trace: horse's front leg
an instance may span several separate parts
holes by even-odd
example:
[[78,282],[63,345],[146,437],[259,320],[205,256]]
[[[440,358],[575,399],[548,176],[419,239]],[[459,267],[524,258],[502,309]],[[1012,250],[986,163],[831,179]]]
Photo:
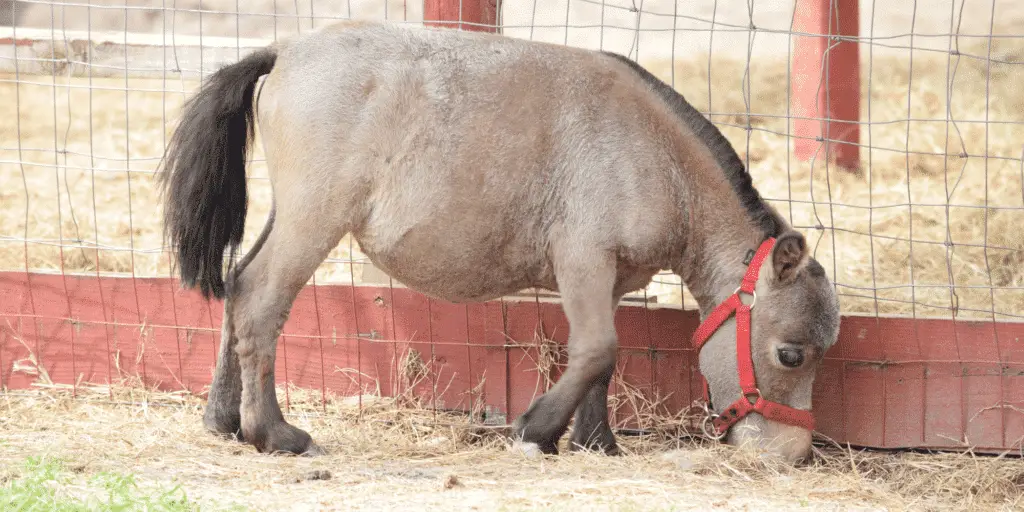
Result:
[[620,455],[616,440],[609,423],[608,410],[608,392],[613,373],[614,365],[600,375],[590,387],[577,409],[573,429],[568,448],[570,451],[587,450],[595,450],[602,451],[608,455]]
[[558,285],[563,301],[563,307],[570,324],[570,333],[568,346],[569,360],[566,372],[549,391],[534,401],[528,410],[513,423],[513,434],[518,442],[518,448],[526,452],[539,451],[546,454],[558,453],[557,443],[566,430],[573,413],[590,389],[595,389],[594,393],[604,393],[605,425],[607,387],[615,364],[617,340],[614,324],[615,299],[613,295],[616,273],[615,259],[609,255],[599,261],[576,261],[563,265],[556,265]]

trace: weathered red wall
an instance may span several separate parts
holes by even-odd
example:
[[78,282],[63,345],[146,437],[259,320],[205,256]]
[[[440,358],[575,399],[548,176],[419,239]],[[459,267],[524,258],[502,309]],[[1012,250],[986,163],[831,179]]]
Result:
[[[497,422],[517,416],[543,388],[536,369],[537,348],[517,348],[516,343],[533,345],[539,317],[547,337],[565,343],[569,326],[558,304],[532,301],[457,305],[431,300],[404,288],[324,285],[306,288],[297,299],[279,348],[277,380],[343,395],[357,394],[361,386],[391,394],[403,387],[397,360],[412,347],[436,364],[437,407],[469,409],[471,400],[482,401]],[[883,318],[848,316],[843,319],[840,339],[819,371],[814,404],[820,432],[840,442],[879,448],[934,447],[955,448],[964,436],[980,451],[1020,449],[1024,428],[1024,324]],[[0,275],[0,384],[10,389],[27,388],[36,376],[13,370],[14,362],[35,354],[55,383],[104,382],[117,375],[115,357],[122,371],[167,389],[199,391],[210,382],[219,340],[220,304],[207,305],[196,293],[180,291],[175,280],[59,276],[11,272]],[[665,403],[673,412],[685,408],[701,393],[695,358],[687,340],[699,322],[695,312],[622,305],[617,317],[621,348],[619,362],[624,381],[648,393],[671,394]],[[429,398],[434,384],[426,381],[416,390]],[[475,397],[468,392],[483,380],[484,384]]]

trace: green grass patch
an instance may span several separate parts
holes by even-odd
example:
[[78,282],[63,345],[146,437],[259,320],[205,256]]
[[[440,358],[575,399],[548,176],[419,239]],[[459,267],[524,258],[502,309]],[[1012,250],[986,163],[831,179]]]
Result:
[[140,486],[133,475],[107,472],[87,476],[72,472],[60,459],[28,457],[0,488],[0,510],[14,512],[143,511],[190,512],[199,510],[199,506],[188,499],[185,491],[178,486],[168,489],[161,486]]

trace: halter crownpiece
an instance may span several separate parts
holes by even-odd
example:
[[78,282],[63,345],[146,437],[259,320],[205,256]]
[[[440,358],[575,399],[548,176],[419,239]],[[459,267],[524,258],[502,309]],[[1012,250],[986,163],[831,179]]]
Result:
[[[748,265],[747,271],[736,291],[716,307],[693,335],[693,343],[698,353],[718,328],[732,315],[736,314],[736,329],[737,367],[741,392],[741,396],[718,415],[712,417],[712,424],[717,435],[722,436],[736,423],[753,411],[769,420],[814,431],[815,421],[811,411],[798,409],[765,399],[757,387],[751,351],[751,311],[757,301],[755,288],[761,265],[771,252],[777,239],[769,236],[752,256],[748,253],[745,261]],[[705,401],[710,405],[710,394],[706,378],[704,384]],[[743,303],[740,293],[752,296],[753,300],[749,305]]]

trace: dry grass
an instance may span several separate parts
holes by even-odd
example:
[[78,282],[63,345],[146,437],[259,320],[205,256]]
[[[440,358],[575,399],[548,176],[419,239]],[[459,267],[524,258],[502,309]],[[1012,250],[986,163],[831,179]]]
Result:
[[[789,150],[785,60],[757,60],[750,67],[749,107],[752,130],[747,138],[743,62],[716,59],[710,68],[698,59],[674,62],[676,85],[697,108],[709,110],[709,82],[712,92],[710,111],[732,114],[714,116],[750,168],[759,189],[810,237],[816,256],[840,285],[846,312],[950,317],[953,304],[961,318],[1024,314],[1024,237],[1014,228],[1024,223],[1024,170],[1020,161],[1024,136],[1024,41],[997,38],[991,49],[992,57],[1007,64],[915,52],[912,73],[907,58],[881,57],[864,66],[864,91],[870,91],[870,119],[875,125],[862,131],[864,169],[850,174],[818,161],[815,166],[795,160]],[[8,100],[0,108],[0,268],[77,272],[104,272],[167,277],[169,260],[160,241],[160,209],[151,177],[184,97],[196,84],[176,81],[100,79],[77,78],[23,77],[19,86],[10,75],[0,78],[0,93]],[[317,283],[361,281],[362,264],[349,265],[350,256],[360,261],[359,249],[346,238],[315,275]],[[268,211],[269,191],[262,162],[254,166],[245,246],[257,236]],[[695,304],[673,276],[666,276],[648,290],[661,302]],[[662,77],[671,80],[673,64],[666,62],[643,62]],[[964,53],[987,55],[987,44],[960,48]],[[869,102],[864,101],[862,118],[868,120]]]
[[212,509],[236,505],[255,510],[309,509],[380,510],[435,509],[458,510],[580,509],[653,510],[706,509],[774,510],[785,508],[892,510],[1013,510],[1024,504],[1024,460],[952,454],[927,455],[860,452],[831,447],[818,449],[813,463],[794,469],[757,456],[746,450],[664,435],[620,438],[627,455],[615,459],[585,452],[540,459],[527,459],[506,449],[505,439],[495,431],[472,425],[465,416],[433,412],[422,407],[400,406],[390,399],[363,395],[361,413],[354,398],[319,400],[319,392],[291,389],[290,421],[308,430],[330,451],[328,457],[314,458],[257,455],[250,447],[205,433],[201,425],[201,400],[188,394],[157,392],[125,382],[110,386],[80,386],[75,399],[68,388],[49,385],[0,395],[0,461],[0,483],[18,477],[18,462],[28,457],[58,458],[83,477],[107,471],[133,474],[141,484],[181,485],[190,499]]

